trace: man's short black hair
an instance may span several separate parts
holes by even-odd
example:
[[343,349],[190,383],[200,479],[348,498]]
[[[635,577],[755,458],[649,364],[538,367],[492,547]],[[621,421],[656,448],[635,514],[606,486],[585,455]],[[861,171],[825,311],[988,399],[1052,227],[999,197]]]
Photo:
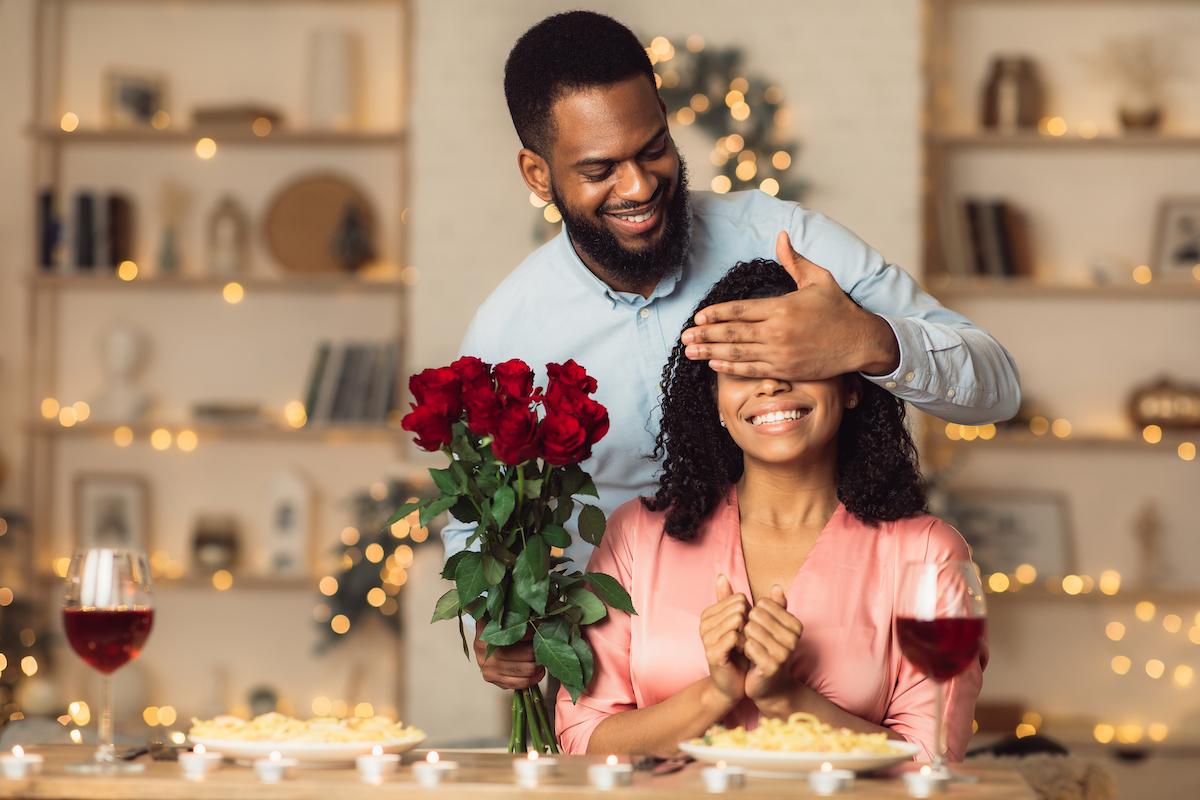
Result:
[[645,50],[633,33],[623,25],[610,17],[592,11],[572,11],[548,17],[530,28],[512,48],[505,66],[504,88],[511,117],[523,146],[547,159],[555,134],[551,106],[568,91],[609,86],[643,74],[654,85],[653,69]]

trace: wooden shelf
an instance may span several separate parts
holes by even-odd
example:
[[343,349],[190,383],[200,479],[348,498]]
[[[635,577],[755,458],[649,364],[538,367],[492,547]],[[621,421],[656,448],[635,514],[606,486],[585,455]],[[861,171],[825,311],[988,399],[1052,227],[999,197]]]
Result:
[[[1156,589],[1122,588],[1114,595],[1106,595],[1096,587],[1086,594],[1069,595],[1062,591],[1051,592],[1042,585],[1034,584],[1022,587],[1019,591],[992,592],[985,590],[985,597],[988,604],[999,603],[1002,607],[1009,604],[1045,602],[1090,604],[1105,603],[1134,604],[1147,600],[1154,603],[1168,606],[1189,605],[1200,605],[1200,589]],[[1186,638],[1186,627],[1182,635]]]
[[1162,454],[1178,458],[1177,447],[1184,442],[1200,443],[1200,429],[1190,435],[1179,432],[1165,432],[1160,443],[1150,444],[1140,437],[1113,437],[1076,435],[1060,438],[1049,432],[1040,436],[1028,431],[999,431],[990,441],[979,438],[970,441],[952,440],[945,436],[941,429],[935,428],[933,433],[937,446],[971,447],[988,449],[997,448],[1019,448],[1054,450],[1085,450],[1090,449]]
[[214,126],[202,128],[159,130],[138,128],[115,130],[79,129],[69,132],[52,128],[32,128],[30,134],[43,142],[58,144],[154,144],[193,147],[200,138],[211,138],[219,145],[280,146],[338,146],[397,147],[405,142],[405,133],[396,131],[335,132],[331,131],[275,130],[261,138],[247,128]]
[[958,149],[982,148],[993,149],[1018,148],[1040,148],[1056,150],[1067,149],[1083,150],[1096,149],[1129,149],[1134,150],[1157,149],[1200,148],[1200,134],[1128,134],[1120,136],[1099,136],[1089,139],[1076,135],[1050,136],[1034,132],[1011,133],[962,132],[958,133],[931,133],[926,136],[928,146]]
[[316,592],[318,588],[317,578],[307,577],[275,577],[256,575],[242,575],[234,571],[232,585],[229,589],[219,590],[213,585],[211,575],[186,575],[178,579],[154,578],[155,591],[166,591],[182,589],[194,589],[229,592],[243,590],[272,590]]
[[[135,442],[146,442],[154,430],[164,428],[172,433],[172,448],[176,447],[173,441],[180,431],[189,430],[195,433],[200,443],[223,441],[271,440],[275,441],[316,442],[326,444],[396,444],[405,435],[402,431],[382,426],[369,425],[353,426],[306,426],[298,429],[273,426],[268,424],[252,425],[197,423],[167,423],[157,424],[140,422],[124,426],[132,430]],[[115,430],[121,426],[117,423],[83,422],[67,427],[50,420],[41,420],[31,426],[34,433],[45,437],[82,439],[93,438],[112,440]]]
[[1175,282],[1153,281],[1147,284],[1122,283],[1091,285],[1083,284],[1059,284],[1024,278],[999,278],[934,276],[928,282],[929,292],[940,298],[966,298],[977,297],[1069,299],[1152,299],[1191,300],[1200,299],[1200,281],[1195,280]]
[[126,282],[105,268],[98,268],[97,273],[52,274],[36,273],[30,279],[34,287],[53,290],[102,290],[115,291],[140,290],[220,292],[228,283],[237,282],[248,292],[255,292],[384,293],[395,293],[403,291],[405,285],[398,281],[379,281],[365,280],[350,274],[288,275],[280,277],[245,276],[217,277],[139,277]]

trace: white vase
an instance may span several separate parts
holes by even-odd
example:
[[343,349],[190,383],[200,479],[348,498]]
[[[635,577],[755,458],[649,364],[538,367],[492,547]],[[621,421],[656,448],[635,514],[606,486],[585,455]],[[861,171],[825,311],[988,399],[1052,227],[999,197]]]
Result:
[[355,117],[356,97],[355,42],[350,31],[338,29],[321,29],[314,34],[310,72],[310,124],[315,129],[343,131],[353,128],[356,121]]

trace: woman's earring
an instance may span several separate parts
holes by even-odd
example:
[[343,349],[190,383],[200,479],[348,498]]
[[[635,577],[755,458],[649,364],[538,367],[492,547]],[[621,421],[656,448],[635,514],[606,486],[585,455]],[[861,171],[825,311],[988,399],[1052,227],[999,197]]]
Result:
[[728,426],[723,418],[719,420],[722,428],[726,428]]
[[857,404],[857,400],[853,399],[851,399],[848,404],[851,408],[855,407]]

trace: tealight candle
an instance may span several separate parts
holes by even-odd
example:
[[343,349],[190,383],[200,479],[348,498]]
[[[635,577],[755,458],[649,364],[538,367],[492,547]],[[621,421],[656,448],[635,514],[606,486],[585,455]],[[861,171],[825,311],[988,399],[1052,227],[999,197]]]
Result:
[[387,776],[395,772],[400,760],[399,754],[383,754],[383,747],[375,744],[371,753],[358,756],[356,762],[360,780],[365,783],[374,784],[381,784]]
[[536,751],[530,750],[526,759],[514,759],[513,768],[519,785],[523,788],[536,788],[540,779],[556,774],[557,770],[557,759],[542,756]]
[[435,751],[430,751],[427,755],[425,761],[413,763],[412,768],[413,774],[420,786],[427,787],[433,787],[443,782],[449,782],[457,780],[459,767],[458,762],[441,760],[439,754]]
[[703,768],[700,773],[708,793],[722,793],[732,788],[741,788],[745,782],[745,769],[735,766],[729,766],[723,761],[718,761],[715,766]]
[[10,755],[0,756],[0,769],[6,779],[15,780],[20,780],[41,772],[45,757],[37,754],[26,754],[20,745],[15,745]]
[[179,753],[178,760],[185,779],[196,781],[203,780],[206,774],[219,768],[223,760],[222,754],[214,752],[208,752],[203,744],[197,744],[192,751]]
[[817,795],[828,796],[843,791],[848,791],[853,788],[854,780],[854,774],[851,770],[833,769],[831,762],[823,762],[820,770],[809,773],[809,786]]
[[298,763],[297,759],[287,758],[282,758],[279,751],[272,751],[269,758],[254,760],[253,765],[260,781],[266,783],[277,783],[292,776]]
[[615,755],[609,755],[604,764],[590,764],[587,771],[589,783],[592,787],[602,790],[611,790],[618,787],[631,785],[633,768],[631,764],[621,764]]
[[929,765],[923,765],[919,772],[909,772],[902,774],[911,797],[925,798],[935,794],[940,794],[948,791],[950,780],[950,775],[948,771],[942,770],[934,772]]

